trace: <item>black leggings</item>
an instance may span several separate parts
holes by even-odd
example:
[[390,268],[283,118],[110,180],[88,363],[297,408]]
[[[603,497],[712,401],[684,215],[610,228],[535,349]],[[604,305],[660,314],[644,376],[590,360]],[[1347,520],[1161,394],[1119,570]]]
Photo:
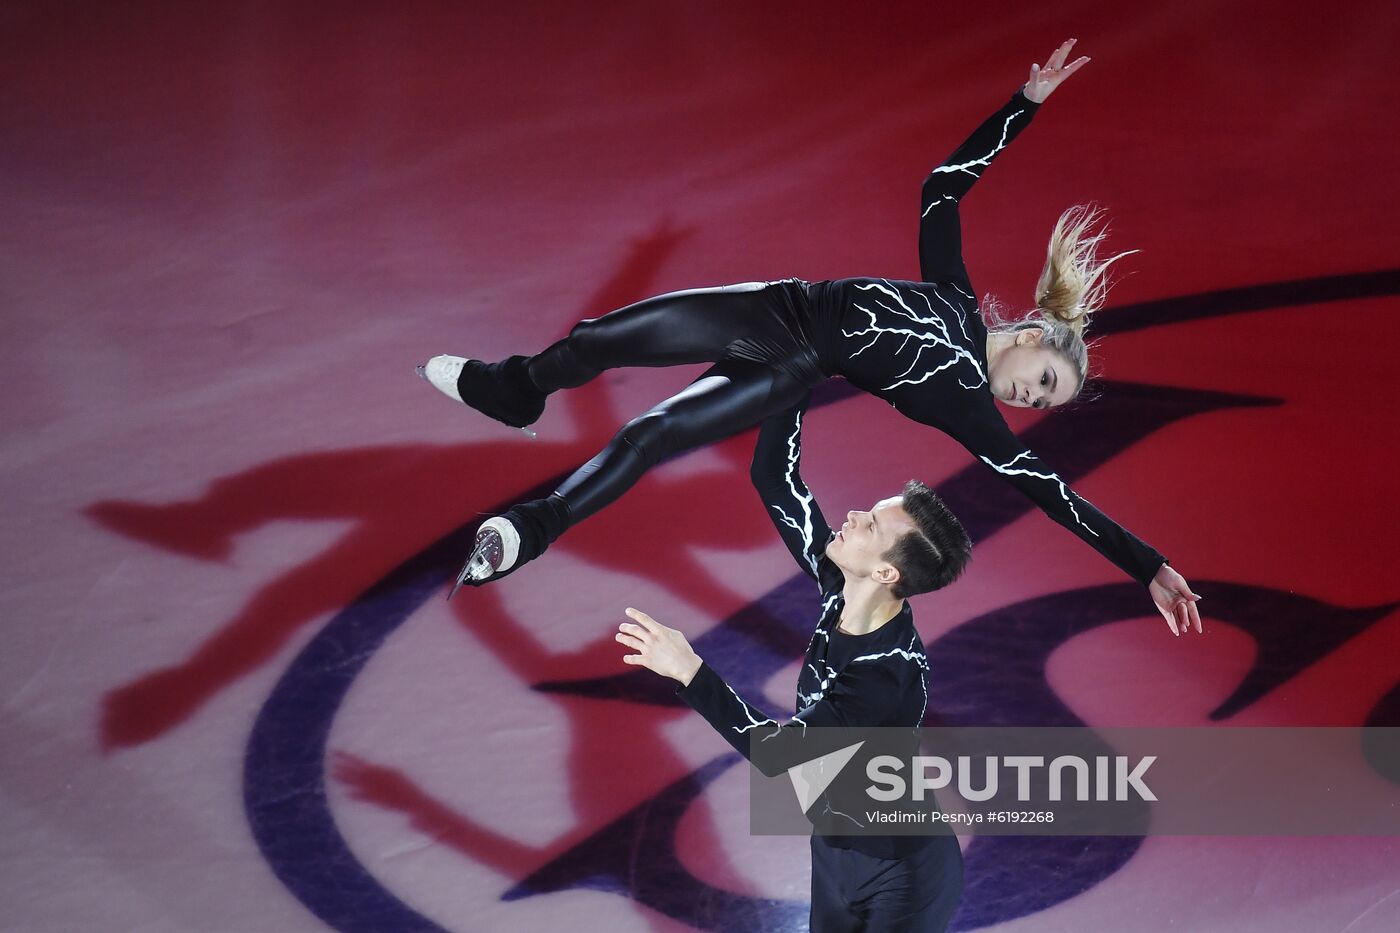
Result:
[[799,402],[813,385],[823,378],[812,352],[785,310],[803,284],[790,281],[774,283],[753,283],[683,291],[651,298],[576,325],[567,336],[528,361],[528,372],[535,385],[545,392],[582,385],[607,369],[626,366],[656,367],[703,362],[716,363],[691,385],[625,424],[604,450],[565,480],[555,493],[568,505],[563,527],[551,529],[554,536],[614,501],[666,456],[733,435]]

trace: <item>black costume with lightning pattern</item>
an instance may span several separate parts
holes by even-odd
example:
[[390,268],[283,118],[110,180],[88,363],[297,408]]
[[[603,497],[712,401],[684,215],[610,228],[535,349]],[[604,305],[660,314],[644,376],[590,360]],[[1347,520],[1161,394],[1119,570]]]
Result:
[[615,500],[663,457],[737,433],[796,403],[818,382],[836,375],[885,400],[910,419],[939,428],[1036,503],[1043,511],[1145,586],[1165,561],[1160,554],[1084,500],[1018,440],[999,413],[988,379],[987,334],[962,257],[959,203],[985,169],[1028,124],[1037,107],[1019,91],[925,179],[922,189],[919,252],[923,282],[858,277],[810,284],[796,279],[677,292],[649,299],[576,325],[568,336],[532,358],[514,357],[491,371],[503,374],[483,389],[484,364],[470,363],[458,385],[465,400],[484,409],[526,386],[524,406],[530,413],[514,420],[495,411],[492,415],[513,424],[533,420],[549,392],[583,384],[608,368],[710,362],[715,364],[688,388],[626,424],[604,450],[565,481],[552,497],[519,507],[506,515],[522,530],[522,559],[532,558],[565,529]]
[[[804,742],[809,728],[909,727],[911,741],[927,710],[929,664],[907,600],[895,616],[872,631],[857,635],[842,630],[844,574],[824,553],[834,534],[800,475],[801,406],[764,420],[756,446],[750,475],[769,516],[800,567],[821,587],[821,614],[805,655],[798,679],[795,713],[786,723],[778,723],[745,701],[706,662],[677,693],[738,751],[749,758],[752,743],[762,743],[765,754],[759,759],[766,773],[774,776],[813,757]],[[812,930],[943,930],[963,890],[962,860],[958,843],[952,835],[845,835],[867,817],[835,810],[824,793],[807,811],[817,831],[813,836]],[[851,769],[835,778],[867,783],[862,769]]]

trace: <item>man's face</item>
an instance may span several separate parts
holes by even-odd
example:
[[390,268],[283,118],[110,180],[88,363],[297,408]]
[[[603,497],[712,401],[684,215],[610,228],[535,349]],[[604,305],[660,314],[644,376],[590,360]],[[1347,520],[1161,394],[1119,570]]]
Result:
[[843,570],[859,576],[872,576],[882,583],[894,582],[887,576],[895,570],[883,557],[902,536],[914,530],[914,525],[902,505],[902,497],[897,496],[879,501],[868,511],[848,511],[846,521],[837,531],[837,535],[827,546],[826,555]]

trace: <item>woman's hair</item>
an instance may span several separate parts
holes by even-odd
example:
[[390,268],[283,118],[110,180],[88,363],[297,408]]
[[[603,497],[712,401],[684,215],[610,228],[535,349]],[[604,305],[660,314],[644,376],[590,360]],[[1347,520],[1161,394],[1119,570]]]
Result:
[[1057,350],[1074,365],[1082,388],[1088,374],[1089,358],[1084,333],[1091,317],[1105,302],[1109,284],[1106,272],[1111,264],[1137,250],[1121,252],[1106,259],[1099,258],[1098,250],[1107,233],[1106,226],[1096,233],[1091,232],[1102,216],[1102,210],[1092,205],[1075,205],[1061,214],[1050,237],[1046,261],[1035,290],[1036,309],[1018,322],[1007,321],[995,300],[986,301],[985,310],[992,333],[1013,333],[1029,329],[1041,329],[1041,345]]
[[970,559],[972,544],[963,526],[942,500],[927,485],[911,479],[904,488],[902,505],[916,529],[903,535],[883,557],[900,571],[900,578],[891,589],[892,596],[900,599],[941,588],[953,582],[961,573]]

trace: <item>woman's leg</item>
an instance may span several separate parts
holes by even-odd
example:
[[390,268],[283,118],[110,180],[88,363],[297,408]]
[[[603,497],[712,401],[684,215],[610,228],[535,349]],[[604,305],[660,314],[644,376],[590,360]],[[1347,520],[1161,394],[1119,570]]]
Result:
[[767,293],[769,283],[757,282],[681,291],[650,298],[575,325],[569,335],[527,361],[531,381],[545,394],[585,384],[607,369],[629,366],[665,366],[718,361],[731,344],[743,338],[773,336],[775,320],[769,302],[783,300]]
[[[498,578],[538,555],[564,531],[617,499],[647,471],[667,456],[735,434],[799,402],[810,388],[779,368],[758,362],[726,360],[711,368],[688,388],[627,423],[601,453],[573,473],[550,497],[518,506],[503,516],[518,536],[518,551],[511,560],[510,547],[501,548],[501,541],[478,541],[477,550],[486,554],[473,573],[471,559],[462,572],[470,578],[458,582],[476,583]],[[504,550],[497,559],[494,550]]]
[[533,357],[517,356],[493,363],[440,355],[419,370],[435,387],[496,420],[518,428],[530,425],[542,414],[548,393],[585,384],[607,369],[625,366],[664,366],[720,360],[735,342],[780,348],[780,352],[795,351],[794,338],[783,322],[782,306],[791,302],[794,283],[752,283],[675,292],[641,301],[598,318],[583,320],[567,336]]

